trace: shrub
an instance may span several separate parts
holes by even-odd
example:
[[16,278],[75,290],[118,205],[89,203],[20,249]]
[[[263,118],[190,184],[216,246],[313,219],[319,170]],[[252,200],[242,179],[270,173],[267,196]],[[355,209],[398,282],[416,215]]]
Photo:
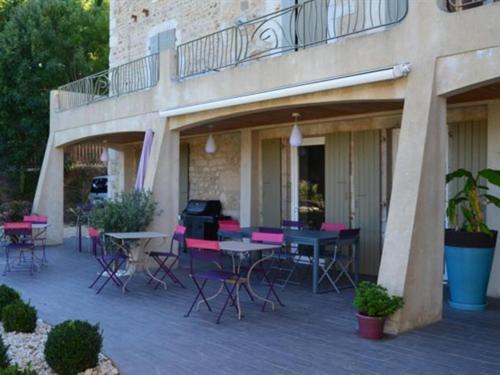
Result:
[[18,365],[13,365],[6,368],[0,368],[0,375],[37,375],[36,371],[31,369],[32,368],[27,368],[23,370],[19,369]]
[[144,231],[154,218],[157,204],[154,200],[151,192],[137,191],[121,193],[116,199],[97,205],[93,208],[89,215],[89,225],[105,232],[133,232]]
[[15,290],[11,288],[4,284],[0,284],[0,320],[1,318],[3,313],[3,309],[8,305],[12,303],[21,299],[19,293]]
[[24,216],[29,214],[31,211],[32,203],[28,201],[18,201],[14,200],[12,201],[6,202],[0,205],[0,224],[7,222],[15,222],[22,221]]
[[389,296],[386,288],[380,285],[370,282],[364,281],[359,284],[357,289],[354,301],[354,305],[362,315],[374,317],[386,317],[392,314],[403,306],[404,304],[403,298],[398,296]]
[[35,308],[28,304],[27,304],[20,300],[18,300],[8,305],[3,309],[2,316],[2,320],[4,328],[6,332],[17,332],[30,333],[34,332],[36,328],[37,318],[37,312]]
[[56,326],[49,332],[45,347],[45,358],[50,367],[57,373],[61,375],[74,375],[87,369],[96,367],[98,364],[98,354],[100,353],[102,345],[102,338],[98,325],[93,326],[89,323],[84,321],[75,320],[73,321],[66,321]]
[[[10,361],[10,359],[7,352],[9,347],[10,346],[5,346],[5,345],[1,336],[0,337],[0,369],[4,369],[8,367],[9,367]],[[1,371],[0,373],[1,375]]]

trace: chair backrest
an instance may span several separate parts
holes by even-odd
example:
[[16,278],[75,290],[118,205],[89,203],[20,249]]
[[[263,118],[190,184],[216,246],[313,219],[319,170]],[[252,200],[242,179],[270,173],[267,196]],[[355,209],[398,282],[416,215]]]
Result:
[[343,242],[344,244],[348,243],[352,243],[356,242],[359,238],[360,232],[360,228],[354,228],[352,229],[345,229],[340,231],[339,234],[339,242]]
[[177,225],[174,231],[174,233],[172,239],[177,241],[180,242],[184,242],[185,238],[185,234],[187,229],[186,227],[181,225]]
[[7,222],[9,223],[4,223],[4,235],[7,236],[20,236],[31,237],[32,235],[32,223],[16,222]]
[[283,229],[282,228],[270,227],[259,227],[259,232],[270,233],[283,233]]
[[236,221],[232,220],[228,220],[226,221],[220,221],[218,222],[220,231],[221,230],[231,232],[240,232],[241,230],[240,224]]
[[96,228],[90,227],[87,228],[87,229],[89,237],[92,239],[99,239],[99,232]]
[[296,229],[298,230],[303,229],[304,225],[299,221],[289,220],[283,220],[282,223],[282,227],[288,229]]
[[322,222],[320,230],[323,231],[335,231],[339,232],[347,229],[347,226],[341,223],[332,223]]
[[28,215],[24,216],[23,221],[23,222],[27,223],[38,224],[47,224],[48,222],[48,217],[44,215],[38,215],[30,214],[32,215]]
[[277,245],[282,245],[284,241],[284,234],[282,233],[257,232],[253,232],[251,236],[251,242],[268,244]]
[[222,259],[222,254],[220,250],[220,246],[218,241],[198,239],[186,238],[186,246],[188,253],[190,257],[190,264],[191,272],[193,272],[193,260],[197,260],[205,262],[218,262]]
[[96,255],[97,257],[97,252],[98,248],[103,252],[104,252],[103,245],[101,241],[100,234],[100,233],[97,228],[89,227],[87,228],[88,234],[89,236],[92,241],[92,251],[95,257]]
[[240,223],[239,220],[233,219],[222,219],[218,221],[219,225],[222,223],[223,224],[229,224],[238,225],[239,227]]

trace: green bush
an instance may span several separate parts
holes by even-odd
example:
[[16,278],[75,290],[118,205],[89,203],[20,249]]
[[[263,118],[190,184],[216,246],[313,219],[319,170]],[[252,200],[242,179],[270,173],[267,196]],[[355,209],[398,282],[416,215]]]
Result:
[[[10,359],[7,353],[9,346],[5,346],[5,345],[1,336],[0,337],[0,369],[4,369],[10,366]],[[1,371],[0,373],[1,375]]]
[[105,232],[133,232],[144,231],[153,220],[156,210],[157,203],[154,200],[151,192],[137,191],[121,193],[116,199],[95,206],[89,215],[89,225]]
[[27,215],[31,212],[32,203],[28,201],[21,201],[11,200],[13,201],[6,202],[0,205],[0,224],[7,222],[15,222],[22,221],[24,216]]
[[56,326],[49,332],[44,351],[46,361],[53,370],[60,375],[74,375],[87,369],[96,367],[98,364],[98,355],[101,350],[102,344],[102,337],[98,325],[93,326],[89,323],[84,321],[75,320],[73,321],[66,321]]
[[32,368],[27,368],[23,370],[19,369],[18,365],[13,365],[6,368],[0,368],[0,375],[37,375],[36,371],[31,369]]
[[6,332],[17,332],[30,333],[34,332],[36,328],[37,318],[37,312],[35,308],[28,304],[27,304],[20,300],[18,300],[8,305],[3,309],[2,314],[2,320],[4,328]]
[[5,307],[13,302],[18,301],[21,299],[19,293],[15,290],[11,288],[4,284],[0,284],[0,319],[1,319],[3,312],[3,310]]
[[398,296],[389,296],[386,288],[380,285],[370,282],[364,281],[359,284],[357,289],[354,301],[354,305],[362,315],[373,317],[386,317],[392,314],[403,306],[404,304],[403,298]]

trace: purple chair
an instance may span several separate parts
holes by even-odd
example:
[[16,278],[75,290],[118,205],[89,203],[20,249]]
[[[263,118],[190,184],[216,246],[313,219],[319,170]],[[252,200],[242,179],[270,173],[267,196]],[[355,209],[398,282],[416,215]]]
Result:
[[[37,245],[38,242],[42,248],[42,264],[46,264],[48,263],[45,250],[46,246],[46,229],[40,231],[36,234],[33,237],[34,244]],[[48,224],[48,216],[42,215],[30,214],[32,215],[27,215],[23,217],[23,222],[27,223],[36,224]]]
[[[194,239],[186,238],[186,245],[190,258],[190,275],[198,291],[197,295],[185,317],[189,317],[190,314],[200,298],[200,297],[211,313],[212,309],[203,291],[208,281],[214,281],[222,283],[223,287],[227,293],[227,297],[224,304],[219,313],[215,323],[219,324],[222,316],[229,302],[235,307],[237,314],[239,313],[239,308],[236,299],[235,293],[239,285],[240,276],[236,273],[225,271],[222,265],[222,255],[218,241]],[[208,263],[217,265],[217,269],[212,269],[199,271],[195,270],[195,263]]]
[[123,287],[123,283],[118,276],[117,273],[126,262],[128,257],[120,251],[115,252],[113,255],[106,255],[105,250],[100,238],[100,235],[97,229],[89,227],[87,231],[92,242],[92,250],[96,259],[102,270],[94,281],[88,288],[93,288],[100,279],[104,277],[105,281],[101,285],[96,292],[96,295],[100,293],[110,280],[116,285],[121,288]]
[[[162,281],[168,276],[174,283],[179,284],[182,288],[186,288],[183,284],[175,275],[172,270],[176,263],[178,264],[180,260],[180,251],[185,245],[185,240],[186,226],[178,225],[176,227],[170,243],[170,248],[168,252],[156,251],[149,252],[146,254],[155,261],[158,267],[152,275],[156,278],[158,274],[163,273],[160,279]],[[155,290],[160,286],[160,282],[156,280]],[[177,253],[174,249],[174,242],[177,242]],[[147,284],[150,284],[154,280],[151,276]]]
[[[358,244],[360,235],[360,228],[355,229],[348,229],[340,230],[338,239],[335,245],[329,261],[329,262],[319,266],[323,272],[318,283],[319,283],[326,277],[335,292],[340,293],[340,289],[337,284],[340,279],[345,276],[354,289],[357,285],[357,274],[356,272],[354,281],[349,272],[349,268],[354,265],[356,258],[356,245]],[[334,280],[331,274],[331,272],[335,270],[336,265],[339,271]]]
[[8,241],[5,245],[6,263],[3,274],[5,275],[13,270],[13,266],[11,256],[13,252],[19,252],[19,265],[25,262],[25,258],[24,256],[25,252],[30,252],[30,259],[28,270],[32,276],[36,268],[34,250],[35,245],[33,240],[32,227],[32,223],[4,223],[4,235]]

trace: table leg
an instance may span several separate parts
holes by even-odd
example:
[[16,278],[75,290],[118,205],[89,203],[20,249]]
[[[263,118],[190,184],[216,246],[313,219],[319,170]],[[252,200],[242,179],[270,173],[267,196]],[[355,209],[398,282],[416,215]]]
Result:
[[312,292],[316,294],[318,290],[318,283],[319,271],[318,273],[319,265],[319,244],[317,241],[314,243],[313,262],[313,269]]
[[78,222],[78,250],[81,254],[82,250],[82,227],[80,219]]
[[251,285],[251,276],[252,272],[257,265],[271,258],[274,254],[274,250],[272,251],[271,251],[269,255],[265,256],[262,257],[252,264],[252,265],[249,269],[247,276],[246,284],[249,292],[255,298],[264,302],[270,303],[273,311],[275,311],[275,306],[274,302],[268,299],[258,295],[253,289]]
[[[149,277],[154,280],[163,285],[164,289],[167,290],[167,285],[165,281],[160,279],[153,275],[151,271],[150,271],[148,259],[144,259],[144,268]],[[146,249],[150,241],[148,241],[143,245],[145,246],[141,246],[141,254],[148,255],[150,251],[148,253]],[[166,241],[166,239],[163,239],[161,243],[158,247],[161,247]]]

